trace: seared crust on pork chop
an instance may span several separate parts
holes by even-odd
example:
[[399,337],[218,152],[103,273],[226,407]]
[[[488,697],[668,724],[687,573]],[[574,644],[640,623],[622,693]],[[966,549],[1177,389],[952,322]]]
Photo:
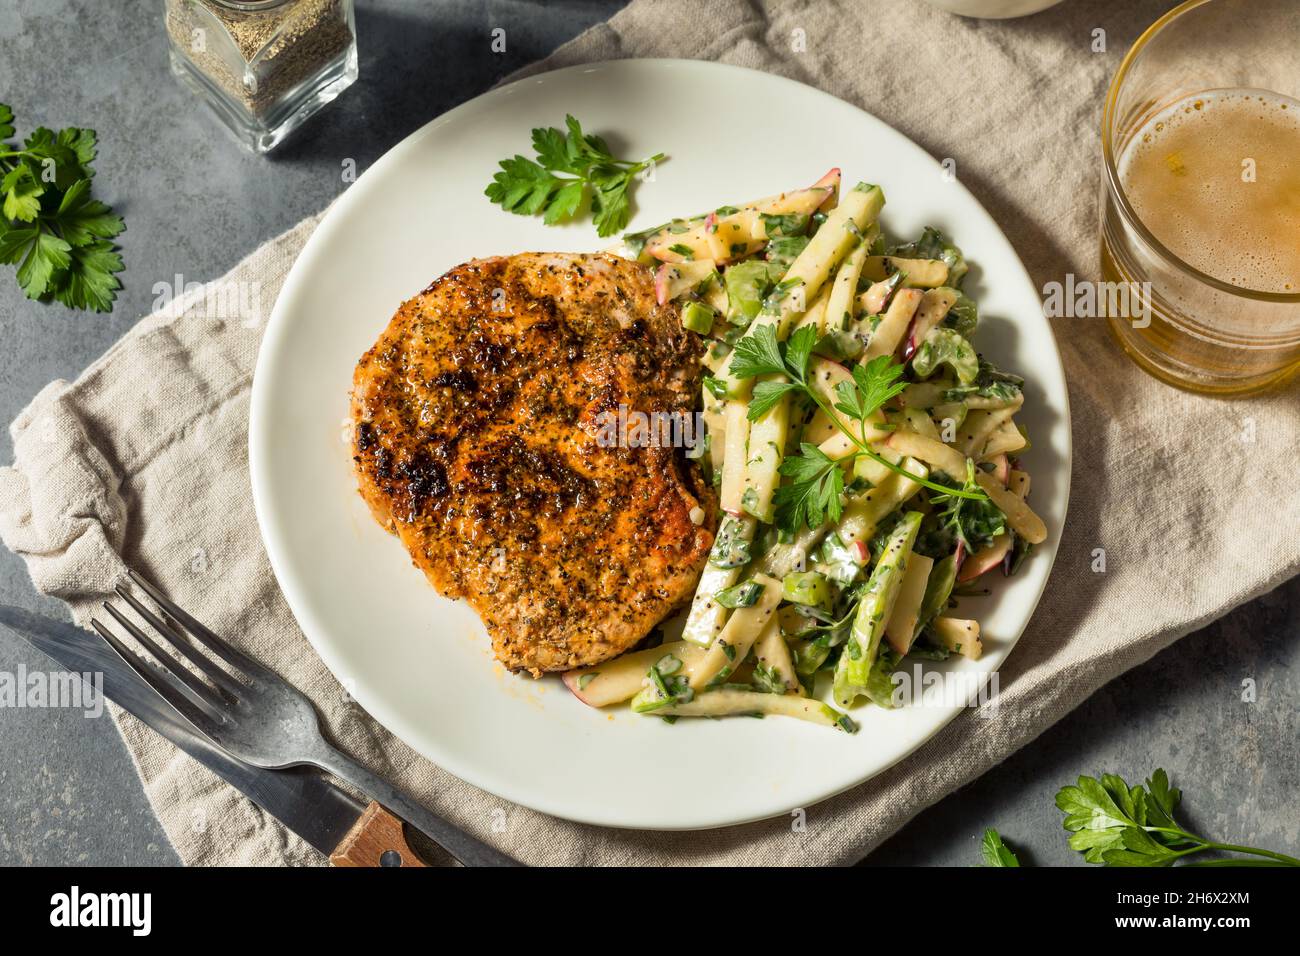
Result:
[[700,380],[700,341],[682,329],[675,309],[657,304],[648,268],[611,255],[524,254],[471,262],[451,270],[402,307],[354,372],[354,462],[361,492],[380,524],[396,533],[435,588],[445,596],[466,598],[486,623],[496,657],[512,671],[558,671],[602,662],[636,645],[671,611],[689,599],[712,542],[713,495],[678,448],[626,447],[607,426],[620,411],[676,413],[691,422]]

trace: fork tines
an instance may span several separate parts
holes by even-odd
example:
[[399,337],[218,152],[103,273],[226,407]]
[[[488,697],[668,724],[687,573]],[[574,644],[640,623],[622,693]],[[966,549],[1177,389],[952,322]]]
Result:
[[[134,570],[128,569],[128,576],[161,610],[165,616],[193,639],[193,644],[174,626],[161,618],[122,585],[115,586],[116,594],[151,628],[164,640],[174,653],[169,653],[144,630],[110,602],[103,602],[104,609],[157,663],[149,663],[128,647],[100,619],[92,618],[92,625],[113,650],[163,697],[192,721],[196,721],[196,711],[208,719],[223,723],[225,710],[240,697],[242,688],[260,677],[265,669],[237,650],[163,595],[158,589]],[[229,666],[225,670],[198,649],[196,643]],[[189,663],[207,682],[183,665],[178,657]]]

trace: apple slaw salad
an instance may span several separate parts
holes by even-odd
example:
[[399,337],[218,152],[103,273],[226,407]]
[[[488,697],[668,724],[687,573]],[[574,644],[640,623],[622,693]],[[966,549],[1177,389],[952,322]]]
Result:
[[882,188],[862,182],[842,192],[837,168],[811,186],[624,236],[625,253],[654,268],[658,301],[677,303],[685,327],[708,339],[702,403],[707,434],[693,453],[718,492],[719,527],[679,640],[636,649],[614,660],[567,673],[563,680],[580,699],[596,707],[628,702],[639,713],[667,718],[786,715],[853,732],[857,726],[845,711],[864,700],[882,707],[894,706],[894,672],[905,658],[980,657],[980,623],[956,611],[960,596],[986,592],[981,578],[997,569],[1009,576],[1046,536],[1045,525],[1027,504],[1031,478],[1017,461],[1030,439],[1014,418],[1024,402],[1024,379],[994,367],[974,347],[978,307],[961,289],[968,265],[960,249],[934,228],[902,244],[886,240],[878,221],[885,199]]

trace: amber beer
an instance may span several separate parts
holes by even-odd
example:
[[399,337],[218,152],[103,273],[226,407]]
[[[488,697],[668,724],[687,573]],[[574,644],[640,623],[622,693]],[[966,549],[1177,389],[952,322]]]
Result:
[[1140,219],[1159,241],[1194,269],[1244,289],[1284,294],[1300,290],[1300,104],[1277,94],[1248,90],[1226,90],[1189,98],[1156,115],[1134,139],[1120,159],[1120,180]]
[[[1228,89],[1188,97],[1155,114],[1129,141],[1118,161],[1120,182],[1139,220],[1159,243],[1191,269],[1245,291],[1286,296],[1300,292],[1300,103],[1281,95],[1256,90]],[[1155,320],[1145,328],[1132,322],[1123,335],[1144,338],[1149,346],[1177,362],[1217,375],[1269,373],[1300,361],[1300,344],[1282,344],[1283,353],[1248,342],[1221,342],[1196,334],[1198,324],[1208,329],[1222,328],[1212,309],[1226,305],[1175,276],[1164,297],[1190,321],[1176,325],[1162,319],[1159,302],[1154,310]],[[1104,247],[1103,268],[1109,281],[1128,282],[1136,280]],[[1258,331],[1267,336],[1268,313],[1260,310]],[[1251,302],[1227,306],[1248,314]]]
[[1295,0],[1186,0],[1155,21],[1125,56],[1110,85],[1102,117],[1101,264],[1106,280],[1139,289],[1148,302],[1149,324],[1109,315],[1110,327],[1127,353],[1147,371],[1179,387],[1220,394],[1244,394],[1287,382],[1300,367],[1300,68],[1300,3]]

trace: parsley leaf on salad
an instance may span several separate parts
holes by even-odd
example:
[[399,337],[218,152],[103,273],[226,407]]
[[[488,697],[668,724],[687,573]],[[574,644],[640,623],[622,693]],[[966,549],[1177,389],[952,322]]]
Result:
[[942,485],[911,473],[870,448],[863,435],[868,417],[904,390],[903,367],[885,355],[853,368],[852,379],[836,386],[834,410],[856,423],[856,430],[846,427],[808,381],[809,365],[818,340],[816,327],[800,327],[783,343],[777,339],[775,325],[767,324],[755,328],[737,343],[730,357],[729,373],[737,379],[765,377],[754,385],[746,416],[752,421],[759,419],[789,393],[801,394],[824,411],[856,445],[847,458],[833,459],[814,445],[802,444],[798,455],[791,455],[781,462],[780,474],[793,480],[775,490],[776,526],[785,532],[817,527],[825,520],[837,521],[842,513],[843,476],[840,466],[851,457],[866,456],[940,494],[944,500],[963,500],[987,503],[987,497],[971,477],[961,488]]

